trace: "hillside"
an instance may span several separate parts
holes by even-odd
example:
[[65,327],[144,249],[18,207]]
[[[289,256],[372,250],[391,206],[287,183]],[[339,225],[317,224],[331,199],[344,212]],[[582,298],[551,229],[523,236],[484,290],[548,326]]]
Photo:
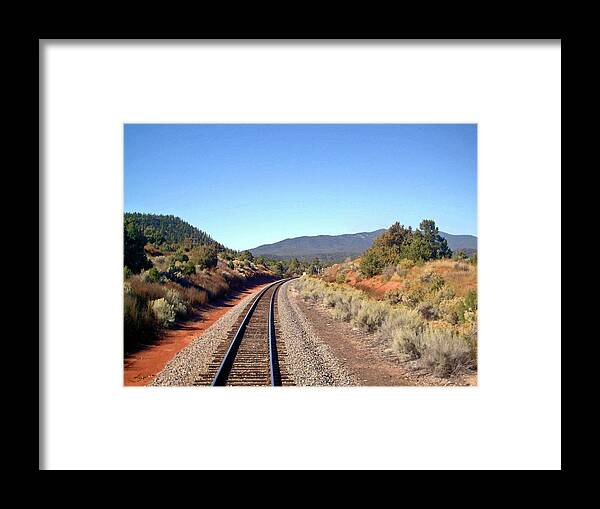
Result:
[[[189,319],[200,316],[211,302],[224,298],[237,290],[272,280],[276,275],[264,264],[254,263],[247,253],[238,253],[224,247],[204,232],[175,216],[154,214],[124,213],[124,268],[124,344],[126,352],[131,353],[160,339],[168,330]],[[282,265],[281,271],[287,269]]]
[[[348,257],[355,257],[361,254],[370,247],[374,239],[382,233],[385,229],[380,229],[372,232],[362,232],[353,234],[333,235],[305,236],[287,239],[271,244],[262,245],[249,250],[255,256],[264,256],[268,258],[280,258],[284,259],[296,257],[301,260],[308,260],[317,257],[325,261],[340,261]],[[440,235],[446,239],[451,250],[465,250],[469,255],[477,250],[477,237],[470,235],[456,235],[440,232]]]
[[465,251],[467,254],[471,254],[477,251],[477,237],[472,235],[455,235],[443,232],[440,231],[440,235],[446,239],[449,247],[452,251],[456,251],[461,250]]
[[155,244],[171,243],[176,244],[181,243],[189,239],[193,245],[211,245],[217,248],[219,251],[224,249],[224,246],[213,239],[208,234],[184,221],[178,217],[172,215],[152,214],[134,212],[134,213],[124,213],[124,223],[132,222]]

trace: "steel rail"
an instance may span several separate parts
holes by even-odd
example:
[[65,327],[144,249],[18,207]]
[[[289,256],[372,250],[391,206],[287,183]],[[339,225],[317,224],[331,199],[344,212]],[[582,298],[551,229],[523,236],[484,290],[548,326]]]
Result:
[[275,332],[274,313],[275,297],[281,285],[275,289],[275,290],[271,296],[269,308],[269,327],[268,331],[269,349],[270,374],[272,386],[281,386],[281,378],[279,368],[279,363],[276,345]]
[[[212,381],[211,386],[224,386],[226,382],[230,372],[245,331],[246,327],[250,320],[260,300],[267,291],[274,286],[282,284],[289,279],[276,281],[264,288],[258,295],[247,312],[234,337]],[[274,316],[269,317],[269,325],[273,319],[273,330],[274,328]],[[269,326],[269,346],[271,346],[270,338],[271,336],[271,331]],[[268,314],[272,315],[272,308]],[[270,302],[274,303],[273,296]],[[274,331],[273,333],[273,345],[274,343]],[[270,359],[272,360],[271,353],[270,351]],[[274,371],[271,368],[271,373]],[[272,294],[275,295],[276,291]]]
[[276,288],[271,297],[269,311],[269,356],[270,364],[271,386],[281,386],[281,375],[279,367],[279,361],[276,343],[274,309],[276,294],[284,283],[296,278],[295,276],[281,281],[281,284]]

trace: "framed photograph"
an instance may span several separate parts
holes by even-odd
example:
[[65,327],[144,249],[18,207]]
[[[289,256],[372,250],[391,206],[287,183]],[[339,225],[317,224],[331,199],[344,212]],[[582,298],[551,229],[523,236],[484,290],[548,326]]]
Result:
[[321,41],[215,40],[40,40],[41,253],[40,469],[561,469],[560,247],[540,253],[539,240],[561,238],[561,41],[557,40],[422,40]]
[[124,216],[124,384],[160,386],[450,386],[477,385],[477,125],[469,124],[128,124],[124,126],[125,211]]

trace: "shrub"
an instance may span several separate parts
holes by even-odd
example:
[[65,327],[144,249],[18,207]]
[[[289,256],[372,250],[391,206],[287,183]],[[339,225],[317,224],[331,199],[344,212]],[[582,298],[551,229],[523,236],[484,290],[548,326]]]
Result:
[[469,290],[463,299],[456,304],[455,310],[458,315],[460,321],[473,322],[476,320],[477,302],[477,292],[474,290]]
[[384,295],[384,300],[385,300],[391,304],[398,304],[402,302],[402,295],[403,295],[401,290],[399,288],[387,291]]
[[324,295],[323,300],[323,304],[327,307],[335,307],[337,303],[338,304],[339,300],[339,296],[337,293],[333,292],[329,292]]
[[371,248],[365,252],[361,258],[360,267],[360,271],[363,276],[372,277],[381,273],[383,269],[384,265],[381,254],[377,251]]
[[165,296],[166,301],[173,306],[173,308],[178,316],[185,316],[187,313],[187,309],[185,304],[179,293],[173,289],[169,289]]
[[[423,291],[423,287],[408,288],[406,293],[402,293],[398,290],[388,292],[386,301],[374,301],[358,290],[326,283],[312,278],[302,277],[295,284],[303,299],[322,302],[331,309],[332,316],[337,319],[351,322],[376,334],[390,345],[391,349],[404,360],[414,360],[421,366],[440,376],[446,377],[465,369],[470,369],[476,366],[477,345],[476,326],[461,326],[460,332],[449,326],[439,326],[439,321],[428,325],[427,320],[432,320],[454,308],[457,300],[464,305],[464,299],[442,300],[439,306],[429,301],[419,301],[417,309],[411,309],[404,306],[392,306],[389,300],[404,300],[407,293],[414,301],[416,295]],[[447,290],[441,288],[436,292],[436,296]],[[436,278],[430,278],[428,283],[435,282]],[[468,301],[472,304],[473,297],[469,297]]]
[[446,315],[445,313],[445,318],[450,324],[454,325],[458,324],[461,320],[461,318],[459,314],[456,310],[450,310]]
[[402,277],[407,275],[410,270],[415,266],[415,262],[412,260],[405,258],[401,259],[396,268],[396,273]]
[[158,270],[154,267],[153,267],[149,269],[149,270],[142,273],[142,277],[143,281],[147,282],[156,283],[160,281],[160,274]]
[[213,273],[209,274],[202,272],[188,276],[189,281],[198,288],[206,291],[211,299],[217,298],[223,296],[230,288],[229,284],[221,274]]
[[428,302],[423,302],[418,305],[417,309],[423,319],[428,320],[433,320],[439,318],[439,312],[437,308],[432,303]]
[[401,328],[395,331],[394,338],[391,345],[393,350],[397,352],[403,360],[415,360],[421,357],[422,348],[421,335],[417,329]]
[[133,274],[133,272],[126,266],[124,266],[124,279],[126,279],[132,276]]
[[462,371],[470,369],[473,367],[471,348],[465,336],[450,330],[442,329],[425,328],[422,334],[422,350],[421,360],[422,364],[438,376],[447,377]]
[[184,300],[190,308],[195,307],[202,306],[208,303],[208,295],[206,291],[195,288],[190,286],[186,288],[182,288],[180,292]]
[[456,260],[463,260],[467,259],[467,256],[464,250],[459,250],[454,252],[452,258]]
[[165,271],[166,271],[169,265],[169,258],[171,257],[163,256],[162,255],[152,259],[153,264],[160,272]]
[[428,271],[424,273],[419,277],[420,282],[427,283],[428,289],[430,291],[436,291],[444,286],[445,282],[442,276],[432,271]]
[[189,259],[188,255],[183,252],[184,251],[179,250],[173,255],[172,256],[172,261],[175,262],[187,262]]
[[473,325],[473,327],[464,332],[464,339],[468,346],[470,352],[471,358],[472,368],[477,368],[477,358],[478,354],[477,343],[477,327]]
[[425,290],[421,287],[412,285],[407,285],[405,290],[402,294],[402,303],[410,308],[415,308],[423,298],[425,294]]
[[196,268],[193,262],[192,261],[188,261],[183,267],[182,269],[184,274],[188,275],[195,274],[196,272]]
[[157,322],[163,327],[167,327],[174,323],[176,316],[176,312],[175,307],[166,300],[166,298],[159,298],[161,299],[154,300],[150,302],[150,307],[155,317]]
[[146,301],[155,300],[165,296],[166,290],[164,286],[158,283],[143,281],[140,277],[136,276],[128,279],[128,283],[134,293]]
[[422,326],[422,321],[416,312],[405,308],[395,308],[386,318],[382,324],[378,334],[387,340],[393,350],[406,360],[417,359],[420,355],[420,339],[419,332]]
[[466,309],[470,311],[476,311],[477,309],[477,292],[474,290],[469,290],[465,296],[464,300]]
[[438,304],[442,302],[442,301],[451,300],[455,297],[455,291],[451,287],[447,286],[443,286],[432,294],[431,301]]
[[346,279],[346,275],[343,273],[339,273],[336,277],[336,282],[342,284],[340,283],[345,283]]
[[148,307],[147,302],[136,295],[131,291],[131,287],[125,289],[124,300],[124,342],[125,350],[129,351],[138,344],[148,340],[153,339],[156,334],[158,326],[156,322],[153,314]]
[[[441,317],[450,324],[454,325],[458,324],[461,320],[461,316],[459,312],[458,307],[462,300],[461,298],[454,297],[452,298],[439,300],[435,299],[438,305],[439,312]],[[444,289],[438,293],[446,290]]]
[[218,262],[218,258],[216,249],[212,246],[205,245],[201,245],[194,248],[190,253],[191,257],[191,261],[202,269],[206,269],[216,267]]
[[368,299],[365,299],[361,301],[357,301],[357,306],[352,321],[356,324],[364,328],[369,332],[373,332],[380,328],[385,318],[388,311],[384,303],[379,302]]

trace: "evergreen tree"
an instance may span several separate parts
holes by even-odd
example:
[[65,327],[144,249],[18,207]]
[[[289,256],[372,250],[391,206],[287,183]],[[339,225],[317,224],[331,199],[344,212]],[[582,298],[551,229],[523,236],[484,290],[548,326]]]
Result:
[[133,222],[126,222],[124,225],[124,266],[128,268],[132,273],[139,273],[141,270],[150,268],[153,264],[147,258],[144,250],[147,240],[143,233],[140,230]]
[[428,259],[437,259],[452,256],[452,252],[449,248],[446,240],[439,233],[439,229],[433,220],[424,220],[420,223],[419,230],[428,244],[430,251]]

